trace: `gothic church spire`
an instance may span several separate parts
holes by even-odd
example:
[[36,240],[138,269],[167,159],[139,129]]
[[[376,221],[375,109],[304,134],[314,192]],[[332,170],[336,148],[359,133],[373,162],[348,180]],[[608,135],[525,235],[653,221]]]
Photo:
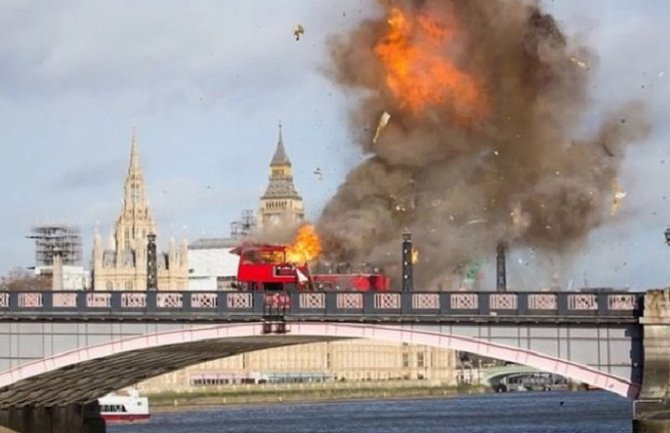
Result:
[[126,177],[124,183],[124,192],[123,207],[120,215],[116,223],[115,234],[117,249],[133,249],[135,245],[138,241],[140,245],[146,243],[146,236],[150,233],[154,231],[154,222],[150,215],[145,194],[145,187],[143,175],[139,162],[136,132],[135,128],[133,128],[131,143],[130,158]]

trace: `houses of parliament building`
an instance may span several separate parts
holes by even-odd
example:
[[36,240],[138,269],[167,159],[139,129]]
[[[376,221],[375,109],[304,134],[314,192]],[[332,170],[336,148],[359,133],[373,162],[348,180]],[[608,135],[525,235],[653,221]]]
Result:
[[[364,340],[345,340],[276,348],[247,353],[192,366],[146,380],[138,385],[139,390],[155,392],[234,383],[246,383],[258,381],[281,382],[337,380],[429,379],[451,384],[455,381],[455,356],[453,351],[421,346],[412,346]],[[107,248],[103,248],[101,236],[96,232],[93,248],[93,289],[98,290],[147,290],[147,277],[148,243],[158,230],[149,210],[143,175],[139,162],[137,139],[133,130],[129,164],[123,187],[123,203]],[[268,185],[259,201],[257,225],[262,230],[276,225],[296,226],[303,222],[305,215],[303,201],[293,182],[292,165],[285,146],[280,123],[274,152],[269,164]],[[168,251],[157,254],[157,290],[188,290],[190,248],[185,241],[178,245],[170,238]]]
[[[143,175],[139,162],[136,135],[133,129],[129,164],[124,183],[122,208],[117,220],[107,249],[103,248],[100,233],[95,233],[92,258],[92,284],[94,290],[147,290],[149,256],[148,251],[149,238],[156,236],[157,230],[149,209],[146,195]],[[169,252],[156,254],[157,279],[155,288],[159,290],[186,290],[188,281],[187,244],[185,240],[178,248],[173,237],[169,239]]]

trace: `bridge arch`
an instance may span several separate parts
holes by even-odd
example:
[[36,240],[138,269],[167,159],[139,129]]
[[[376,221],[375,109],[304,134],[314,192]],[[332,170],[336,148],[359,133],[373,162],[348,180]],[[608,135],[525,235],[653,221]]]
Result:
[[77,349],[23,365],[0,374],[0,408],[30,405],[43,406],[90,402],[111,391],[130,385],[147,378],[179,369],[194,364],[246,352],[281,346],[342,339],[361,338],[458,350],[525,365],[572,379],[630,398],[637,397],[639,386],[623,378],[600,371],[585,365],[549,356],[535,351],[503,345],[469,337],[382,325],[311,322],[299,322],[289,324],[290,334],[264,334],[262,323],[226,324],[185,329],[135,336]]
[[511,365],[513,366],[508,366],[486,369],[486,372],[482,378],[485,383],[490,384],[500,378],[508,375],[522,373],[530,373],[530,374],[542,371],[525,365]]

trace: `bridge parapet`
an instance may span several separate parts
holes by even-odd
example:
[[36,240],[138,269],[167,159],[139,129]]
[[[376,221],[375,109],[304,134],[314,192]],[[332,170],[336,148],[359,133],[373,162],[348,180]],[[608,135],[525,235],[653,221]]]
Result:
[[641,319],[641,323],[652,325],[659,324],[670,324],[670,289],[666,289],[664,290],[651,290],[646,293],[644,299],[644,315]]
[[[515,292],[498,293],[494,292],[310,292],[288,292],[286,320],[340,320],[345,317],[366,320],[385,319],[438,321],[463,320],[474,318],[496,321],[513,320],[549,321],[554,322],[567,320],[637,322],[640,312],[641,294],[624,292]],[[113,291],[75,292],[28,291],[24,292],[0,292],[0,318],[65,317],[69,315],[86,316],[92,318],[137,317],[176,320],[256,320],[262,317],[269,296],[261,292],[239,292],[233,291],[199,292],[192,291],[176,292],[161,291],[133,292]]]
[[643,328],[644,363],[642,384],[639,397],[634,406],[634,416],[633,431],[637,433],[670,433],[670,289],[646,291],[644,298],[644,315],[639,319]]

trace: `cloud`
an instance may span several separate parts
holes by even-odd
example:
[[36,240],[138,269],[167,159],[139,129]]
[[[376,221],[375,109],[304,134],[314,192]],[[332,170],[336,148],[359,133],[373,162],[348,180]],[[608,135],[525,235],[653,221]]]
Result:
[[[325,82],[320,71],[326,68],[324,41],[329,34],[344,32],[370,14],[377,2],[350,1],[248,0],[181,2],[177,0],[115,1],[85,0],[1,0],[0,5],[0,119],[4,140],[0,155],[6,166],[1,194],[6,210],[0,215],[1,239],[5,246],[0,257],[0,271],[14,265],[28,265],[33,261],[32,243],[23,238],[31,222],[46,215],[81,224],[87,237],[98,220],[104,239],[121,209],[123,177],[128,153],[130,124],[137,123],[150,207],[163,234],[187,224],[190,238],[202,232],[227,234],[229,220],[238,217],[240,209],[256,207],[274,145],[276,118],[284,119],[287,146],[294,165],[297,186],[310,213],[333,192],[346,170],[337,164],[352,166],[359,161],[345,130],[345,107],[353,101]],[[628,193],[615,223],[593,239],[579,265],[589,269],[589,280],[598,283],[597,273],[613,282],[629,280],[647,283],[670,278],[666,265],[670,251],[659,239],[670,200],[662,200],[670,159],[665,150],[670,129],[662,123],[670,107],[670,65],[664,42],[669,37],[664,25],[670,5],[663,2],[632,2],[621,0],[603,10],[604,2],[544,1],[548,7],[560,12],[562,28],[580,34],[585,30],[599,53],[593,92],[595,106],[603,107],[633,96],[647,100],[654,114],[654,143],[633,148],[626,158],[620,185]],[[628,265],[616,272],[605,256],[613,239],[620,243],[620,261],[627,257]],[[291,30],[298,21],[305,26],[305,37],[295,42]],[[647,259],[647,267],[634,269],[632,256]],[[312,172],[317,165],[324,171],[324,182],[314,180]],[[90,238],[85,238],[84,251],[90,252]],[[633,235],[650,240],[643,245]],[[20,188],[11,183],[20,178]],[[650,147],[659,150],[652,157]]]
[[[4,93],[27,93],[36,97],[73,91],[100,94],[140,91],[152,94],[163,95],[191,93],[224,96],[232,92],[261,92],[291,81],[297,65],[312,61],[320,47],[303,44],[298,51],[290,31],[300,6],[287,7],[276,2],[200,2],[193,4],[152,0],[140,3],[127,1],[101,2],[73,1],[62,3],[58,9],[42,10],[33,3],[24,4],[20,2],[5,4],[0,12],[10,24],[3,30],[5,43],[0,42],[0,68],[3,78],[0,90]],[[301,68],[300,73],[310,72]]]
[[54,188],[58,190],[69,190],[102,186],[112,183],[118,183],[120,177],[123,172],[123,162],[120,158],[111,161],[101,162],[93,165],[76,167],[66,170],[59,179],[53,183]]
[[211,184],[182,177],[172,177],[148,186],[149,208],[158,226],[159,233],[169,233],[176,229],[187,228],[189,232],[199,232],[203,227],[212,230],[217,227],[223,232],[227,231],[227,220],[223,217],[236,217],[240,210],[247,207],[249,197],[255,197],[259,195],[252,185],[245,186],[233,185],[226,186]]

